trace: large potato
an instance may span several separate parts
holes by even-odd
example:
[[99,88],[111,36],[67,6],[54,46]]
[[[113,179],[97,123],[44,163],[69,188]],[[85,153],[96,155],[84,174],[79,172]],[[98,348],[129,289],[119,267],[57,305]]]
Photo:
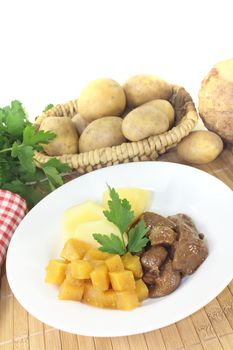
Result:
[[169,122],[168,118],[165,113],[155,107],[151,105],[143,105],[131,111],[124,119],[122,125],[122,130],[124,135],[128,140],[133,141],[138,141],[146,138],[153,135],[157,135],[164,132],[168,130],[169,126]]
[[169,99],[172,93],[172,89],[170,85],[165,81],[157,77],[151,75],[143,74],[139,74],[141,75],[136,75],[128,79],[125,83],[123,87],[126,95],[127,103],[128,107],[136,107],[141,105],[149,101],[156,99],[165,99],[165,100]]
[[79,135],[80,136],[83,131],[87,126],[89,123],[90,122],[86,121],[79,113],[77,114],[72,118],[72,122],[73,122]]
[[162,99],[158,99],[150,101],[143,105],[149,105],[153,106],[162,111],[165,113],[169,120],[169,129],[174,125],[174,121],[175,113],[174,109],[172,105],[169,101]]
[[177,147],[177,151],[181,158],[182,158],[187,162],[195,164],[203,164],[208,163],[212,161],[222,152],[223,148],[223,143],[220,137],[216,134],[212,132],[204,130],[199,131],[195,131],[191,133],[180,142]]
[[121,115],[125,108],[126,102],[125,94],[123,88],[114,80],[104,78],[106,79],[99,79],[91,81],[81,92],[78,101],[78,109],[81,116],[89,122],[103,117],[112,115],[117,116]]
[[92,122],[87,126],[83,132],[80,137],[79,144],[79,148],[80,152],[85,152],[101,148],[118,145],[126,141],[126,140],[122,132],[122,118],[113,116],[103,117],[105,118],[98,119]]
[[202,82],[201,88],[199,92],[199,112],[202,119],[204,123],[208,129],[214,131],[227,141],[233,143],[233,59],[228,59],[230,60],[223,61],[216,64]]
[[56,137],[46,145],[42,145],[46,153],[51,156],[57,156],[65,154],[74,154],[78,152],[78,135],[75,127],[70,118],[66,117],[51,117],[44,118],[40,126],[40,130],[49,131],[56,133]]

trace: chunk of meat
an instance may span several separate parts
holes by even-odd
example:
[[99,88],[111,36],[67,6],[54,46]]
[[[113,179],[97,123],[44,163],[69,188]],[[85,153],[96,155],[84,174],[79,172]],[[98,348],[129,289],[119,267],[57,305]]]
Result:
[[172,266],[172,262],[173,261],[169,260],[164,264],[164,268],[159,277],[155,279],[155,284],[149,286],[149,295],[151,298],[160,297],[167,295],[173,292],[179,285],[181,280],[181,276],[180,272],[176,271],[173,270]]
[[165,260],[168,254],[167,250],[163,247],[157,246],[152,246],[146,251],[142,254],[141,258],[141,262],[143,269],[145,272],[149,271],[153,273],[158,275],[160,273],[159,269]]
[[163,226],[155,226],[151,228],[149,236],[150,241],[152,246],[155,245],[162,245],[169,246],[173,245],[176,240],[177,235],[175,231],[169,227]]
[[178,235],[178,240],[188,239],[193,237],[197,237],[198,239],[198,234],[199,234],[191,218],[188,216],[184,214],[177,214],[173,216],[169,216],[169,219],[175,223],[176,224],[176,228]]
[[[146,212],[142,214],[141,219],[143,219],[145,222],[146,226],[150,228],[150,229],[155,226],[164,226],[169,227],[173,229],[175,229],[176,226],[174,222],[158,214],[151,212]],[[148,231],[148,236],[150,232],[151,231]]]
[[193,273],[202,263],[206,259],[208,255],[208,250],[207,245],[205,240],[197,238],[193,238],[189,239],[185,239],[178,241],[175,247],[175,251],[173,261],[173,269],[180,272],[184,275],[189,275]]
[[144,273],[142,278],[144,282],[148,285],[154,284],[156,280],[159,276],[160,275],[160,271],[159,269],[155,271],[148,271]]

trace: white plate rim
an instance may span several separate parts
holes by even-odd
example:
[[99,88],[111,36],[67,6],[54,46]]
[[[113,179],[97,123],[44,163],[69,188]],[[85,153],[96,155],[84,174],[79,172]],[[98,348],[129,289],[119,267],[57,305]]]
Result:
[[[175,315],[171,315],[170,320],[165,322],[161,322],[158,327],[155,328],[152,323],[150,328],[147,324],[147,326],[141,328],[140,331],[131,329],[130,332],[128,330],[122,331],[122,329],[120,333],[116,330],[110,334],[106,334],[103,330],[103,332],[93,330],[90,335],[90,331],[86,331],[78,332],[73,329],[64,326],[58,328],[66,332],[89,336],[102,337],[124,336],[136,334],[150,331],[170,325],[197,311],[201,308],[207,304],[213,299],[231,282],[232,276],[220,283],[218,288],[211,294],[210,294],[208,299],[190,309],[188,315],[185,311],[177,317]],[[158,167],[161,165],[165,167],[179,167],[185,169],[189,168],[193,173],[201,173],[205,176],[213,178],[216,183],[220,184],[226,189],[231,191],[230,187],[214,176],[202,170],[186,165],[176,163],[155,161],[157,162],[147,162],[138,162],[115,165],[115,166],[99,169],[75,179],[62,186],[62,187],[69,186],[71,182],[76,182],[84,176],[94,176],[95,173],[100,172],[107,172],[111,169],[126,167],[138,166],[148,166],[146,165]],[[6,261],[6,267],[9,284],[14,293],[17,300],[27,309],[21,299],[17,294],[17,288],[15,288],[14,281],[12,280],[9,272],[10,270],[9,263],[10,265],[10,260],[9,260],[11,248],[14,243],[17,232],[21,227],[25,219],[24,219],[17,228],[16,233],[13,237],[11,242],[9,248]],[[53,327],[55,326],[46,321],[42,318],[37,315],[33,315],[33,311],[31,314],[41,321]],[[53,192],[40,202],[46,201],[48,196],[53,196],[55,192]],[[62,188],[60,188],[56,191],[58,191]],[[35,210],[36,207],[31,210]]]

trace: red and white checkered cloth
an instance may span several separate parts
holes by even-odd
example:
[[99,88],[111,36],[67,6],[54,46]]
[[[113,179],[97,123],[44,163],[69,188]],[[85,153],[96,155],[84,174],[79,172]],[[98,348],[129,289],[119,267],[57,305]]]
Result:
[[11,238],[14,232],[21,221],[27,212],[27,206],[25,200],[18,195],[6,190],[0,190],[0,268],[2,263],[5,259],[8,246]]

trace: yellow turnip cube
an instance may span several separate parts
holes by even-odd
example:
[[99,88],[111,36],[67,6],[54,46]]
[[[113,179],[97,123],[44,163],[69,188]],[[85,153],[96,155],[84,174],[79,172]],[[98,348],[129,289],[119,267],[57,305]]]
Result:
[[64,281],[67,265],[68,264],[63,261],[57,260],[50,260],[46,269],[46,273],[45,282],[59,285]]
[[[131,209],[134,211],[135,217],[136,218],[138,217],[149,208],[151,200],[152,194],[152,192],[148,190],[137,188],[116,188],[117,193],[118,193],[120,198],[123,199],[127,199],[131,205]],[[108,209],[108,202],[110,199],[109,195],[109,191],[105,191],[103,195],[103,204],[104,208]]]
[[84,281],[82,284],[80,280],[80,282],[79,285],[74,285],[70,283],[65,279],[63,283],[60,288],[59,293],[59,299],[66,300],[70,300],[81,301],[83,296],[84,288]]
[[116,301],[117,309],[122,310],[131,310],[139,306],[139,303],[137,295],[135,291],[124,291],[120,292],[116,292]]
[[110,257],[111,257],[111,254],[107,253],[108,252],[103,252],[96,248],[92,248],[88,250],[85,255],[83,259],[86,260],[95,260],[93,261],[100,260],[105,260]]
[[83,284],[83,280],[78,279],[73,277],[71,271],[71,264],[70,262],[67,266],[66,273],[66,281],[73,285],[79,286],[81,283],[81,285]]
[[104,291],[108,290],[110,282],[109,276],[108,273],[108,269],[106,265],[105,264],[101,264],[101,265],[96,266],[90,275],[91,281],[93,285],[93,287],[102,291]]
[[134,255],[133,255],[129,252],[127,253],[121,257],[124,267],[127,270],[129,270],[133,272],[135,278],[141,278],[143,274],[142,267],[140,262],[140,258],[138,256]]
[[147,298],[148,298],[149,293],[148,289],[146,285],[142,279],[140,279],[135,282],[136,286],[136,293],[139,301],[142,301],[146,299]]
[[60,255],[63,258],[69,261],[75,260],[78,259],[82,259],[85,254],[91,247],[90,245],[83,241],[82,241],[75,239],[71,239],[66,242],[62,251]]
[[105,308],[116,308],[116,292],[111,289],[103,292],[102,297],[103,303]]
[[135,290],[135,282],[134,277],[132,271],[130,271],[124,270],[126,271],[110,272],[109,274],[110,280],[113,290],[118,291],[131,290]]
[[113,272],[122,271],[124,270],[124,266],[122,262],[121,257],[118,255],[112,255],[112,256],[106,259],[105,262],[108,268],[109,272]]
[[93,269],[93,268],[92,264],[88,261],[80,260],[73,260],[71,263],[71,276],[76,279],[88,279],[90,278],[90,274]]
[[62,219],[62,221],[63,239],[65,243],[68,239],[73,238],[76,230],[76,226],[81,223],[86,222],[95,221],[104,218],[104,216],[103,212],[104,208],[97,203],[96,203],[92,201],[86,201],[84,202],[79,204],[71,207],[66,210],[63,214]]
[[94,287],[91,283],[86,283],[85,286],[83,298],[83,301],[88,304],[98,307],[109,308],[116,308],[116,294],[113,290],[103,291],[100,290],[95,288]]

